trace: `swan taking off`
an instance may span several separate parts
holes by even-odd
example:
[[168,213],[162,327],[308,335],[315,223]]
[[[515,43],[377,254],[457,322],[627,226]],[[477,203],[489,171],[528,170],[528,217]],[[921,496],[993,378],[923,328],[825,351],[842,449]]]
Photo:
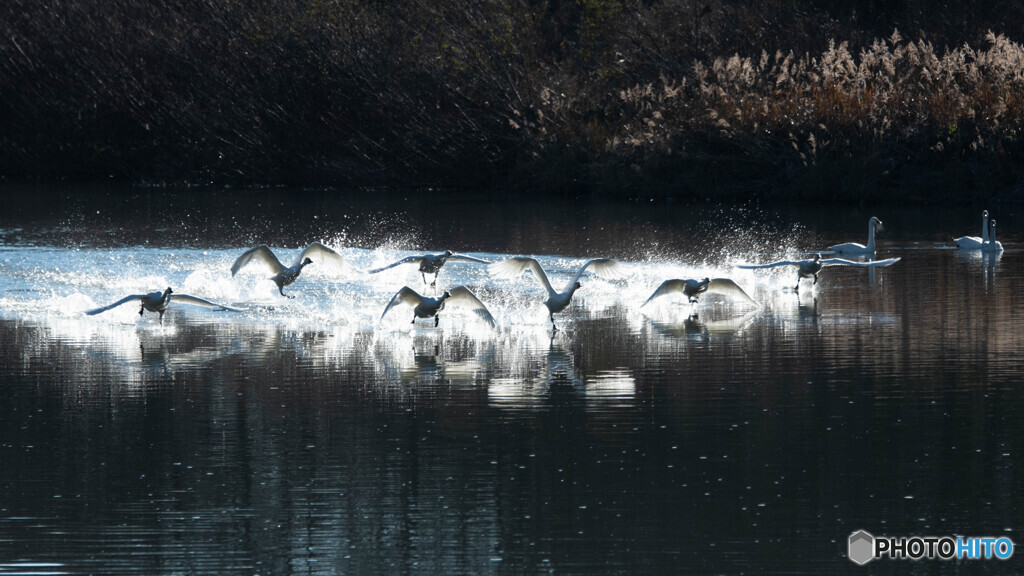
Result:
[[900,257],[874,261],[861,262],[842,259],[838,258],[822,259],[820,254],[816,254],[812,260],[780,261],[762,265],[740,264],[736,267],[743,269],[753,269],[772,268],[780,266],[795,266],[798,270],[798,278],[794,291],[799,291],[799,283],[801,278],[813,278],[816,285],[818,279],[817,275],[823,267],[832,266],[877,267],[884,267],[892,265],[899,261]]
[[872,255],[875,251],[875,237],[876,229],[881,232],[882,228],[882,221],[873,216],[869,219],[868,228],[868,242],[866,246],[858,243],[846,243],[830,246],[828,250],[838,254],[851,255]]
[[445,292],[438,298],[422,296],[410,288],[404,287],[393,297],[381,316],[381,320],[393,308],[399,304],[403,304],[413,307],[413,324],[417,318],[435,318],[434,327],[439,324],[439,313],[448,304],[467,308],[471,310],[493,329],[495,324],[492,316],[484,304],[467,288],[462,285]]
[[461,262],[483,264],[491,264],[488,261],[465,255],[454,253],[448,249],[443,253],[410,256],[386,266],[368,271],[372,275],[403,264],[418,264],[418,269],[421,273],[425,285],[426,283],[425,274],[430,273],[434,274],[434,280],[430,283],[431,288],[435,286],[440,269],[449,261],[454,262]]
[[959,249],[982,249],[984,244],[989,241],[989,213],[985,209],[982,214],[982,237],[966,236],[953,239]]
[[490,264],[488,268],[490,275],[501,278],[515,278],[521,275],[525,270],[530,269],[541,284],[547,291],[549,297],[544,303],[549,311],[549,315],[554,331],[558,331],[552,314],[563,311],[569,304],[575,291],[581,287],[579,279],[588,268],[601,277],[613,279],[625,277],[625,266],[617,261],[610,259],[592,259],[583,264],[575,274],[568,282],[562,292],[556,292],[552,286],[544,270],[536,259],[528,257],[515,257]]
[[163,293],[159,292],[131,295],[107,306],[86,311],[86,315],[96,315],[135,300],[139,300],[141,304],[139,315],[142,316],[145,310],[158,313],[161,325],[164,314],[171,302],[172,298],[176,302],[218,309],[224,311],[240,312],[244,310],[211,302],[207,300],[186,294],[174,294],[170,286]]
[[738,285],[729,278],[705,278],[699,281],[694,279],[673,279],[664,281],[659,287],[645,302],[642,307],[647,305],[656,298],[673,293],[682,292],[688,299],[691,304],[696,304],[700,295],[706,293],[717,293],[760,308],[760,304],[754,300]]
[[271,279],[277,285],[282,296],[294,299],[294,296],[285,294],[282,288],[295,282],[305,266],[314,262],[308,256],[312,255],[318,257],[321,262],[346,277],[352,274],[354,269],[338,253],[318,242],[314,242],[303,250],[291,267],[285,267],[267,245],[261,245],[247,251],[238,257],[231,267],[232,277],[251,261],[256,260],[263,263],[274,275]]
[[980,249],[984,252],[990,252],[995,253],[1004,251],[1002,244],[996,240],[996,220],[992,219],[989,224],[990,233],[988,239]]

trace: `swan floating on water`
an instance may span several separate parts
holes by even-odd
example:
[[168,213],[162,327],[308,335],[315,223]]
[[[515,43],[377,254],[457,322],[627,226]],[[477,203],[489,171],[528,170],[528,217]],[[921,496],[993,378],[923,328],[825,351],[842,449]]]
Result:
[[834,245],[829,247],[828,250],[837,254],[852,255],[872,255],[875,251],[875,237],[876,229],[880,231],[882,228],[882,221],[873,215],[869,220],[868,227],[868,241],[867,246],[852,242]]
[[212,308],[224,311],[241,312],[245,310],[219,304],[197,297],[185,294],[174,294],[172,288],[168,287],[164,292],[153,292],[146,294],[131,295],[107,306],[86,311],[86,315],[96,315],[135,300],[139,300],[141,305],[138,315],[142,316],[145,310],[159,313],[160,324],[162,324],[163,316],[172,300],[172,295],[175,302]]
[[691,304],[696,304],[700,295],[706,293],[718,293],[754,306],[760,307],[759,303],[754,300],[738,285],[733,280],[726,278],[705,278],[699,281],[694,279],[672,279],[664,281],[641,307],[648,305],[654,299],[671,293],[682,292],[688,299]]
[[898,257],[881,260],[861,262],[848,260],[839,258],[821,259],[821,254],[816,254],[812,260],[778,261],[763,265],[740,264],[736,267],[743,269],[759,269],[783,266],[797,266],[798,277],[794,291],[798,292],[800,279],[805,278],[813,278],[813,284],[817,283],[819,273],[823,267],[830,266],[877,267],[887,267],[897,262],[902,258]]
[[434,274],[434,279],[430,284],[431,287],[435,286],[440,269],[449,261],[454,262],[461,262],[482,264],[489,265],[488,261],[465,255],[453,253],[452,251],[447,250],[443,253],[410,256],[386,266],[368,271],[372,275],[406,263],[413,263],[418,264],[418,271],[420,271],[425,285],[426,283],[425,274],[430,273]]
[[307,256],[312,255],[322,258],[322,262],[329,265],[345,276],[351,275],[354,269],[338,253],[319,242],[313,242],[300,254],[293,265],[289,267],[284,266],[267,245],[262,245],[252,248],[238,257],[231,267],[232,276],[236,275],[239,270],[254,260],[262,262],[274,275],[271,279],[278,286],[280,294],[289,298],[295,298],[283,292],[283,287],[290,285],[297,280],[305,266],[314,262]]
[[989,241],[989,212],[985,209],[982,214],[982,237],[966,236],[953,239],[959,249],[981,249],[983,245]]
[[992,219],[989,224],[990,232],[988,240],[982,245],[981,250],[984,252],[1003,252],[1004,249],[1001,243],[996,240],[996,220]]
[[391,300],[381,316],[381,320],[393,308],[401,303],[413,307],[413,324],[417,318],[434,318],[434,327],[439,324],[439,312],[444,309],[447,304],[468,308],[484,321],[493,329],[495,324],[492,316],[484,304],[467,288],[463,286],[459,286],[443,293],[439,298],[424,297],[408,287],[403,287]]
[[553,330],[557,331],[553,315],[565,309],[569,304],[575,291],[581,287],[579,279],[589,267],[599,276],[607,278],[622,278],[625,274],[625,266],[615,260],[609,259],[592,259],[585,262],[568,282],[562,292],[556,292],[552,286],[544,270],[536,259],[529,257],[515,257],[493,263],[488,266],[489,273],[493,276],[501,278],[514,278],[520,276],[526,269],[530,269],[546,291],[549,297],[544,303],[549,311],[549,317],[552,323]]

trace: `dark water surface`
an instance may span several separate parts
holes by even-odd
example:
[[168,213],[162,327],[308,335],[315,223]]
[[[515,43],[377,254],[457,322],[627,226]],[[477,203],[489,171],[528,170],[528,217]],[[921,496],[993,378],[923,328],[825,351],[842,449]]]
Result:
[[[950,238],[980,232],[978,210],[797,210],[763,206],[643,205],[489,199],[469,202],[438,193],[435,203],[384,192],[368,197],[313,191],[166,192],[6,188],[0,231],[0,574],[739,573],[1021,573],[1022,552],[1005,562],[878,561],[860,568],[845,558],[848,534],[1007,536],[1019,544],[1024,500],[1024,271],[1014,209],[992,207],[1006,251],[1001,257],[957,253]],[[491,309],[500,327],[494,332],[453,311],[438,327],[378,316],[398,287],[425,288],[413,268],[341,281],[312,271],[291,287],[297,299],[285,301],[260,274],[231,276],[228,267],[244,246],[265,242],[290,255],[312,239],[329,243],[360,269],[379,266],[417,250],[457,250],[493,260],[511,254],[540,254],[558,286],[585,257],[612,256],[630,263],[630,277],[612,282],[584,276],[584,287],[552,336],[535,280],[499,281],[472,264],[445,267],[442,285],[469,284]],[[863,241],[872,213],[886,221],[878,256],[902,256],[898,265],[873,271],[832,268],[794,294],[792,271],[742,271],[734,264],[797,257],[839,241]],[[765,306],[758,310],[706,296],[694,311],[679,299],[641,311],[640,304],[666,278],[729,275]],[[250,309],[237,315],[173,306],[163,325],[129,305],[89,318],[83,310],[163,286]]]

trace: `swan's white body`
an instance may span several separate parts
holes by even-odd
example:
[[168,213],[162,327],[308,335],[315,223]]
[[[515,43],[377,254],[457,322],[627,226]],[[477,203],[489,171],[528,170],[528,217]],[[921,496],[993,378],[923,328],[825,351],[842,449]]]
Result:
[[368,271],[371,275],[404,264],[418,264],[418,271],[420,271],[425,285],[426,283],[425,274],[430,273],[434,274],[434,281],[430,283],[432,287],[435,285],[441,268],[448,262],[459,262],[483,264],[491,264],[488,261],[466,255],[456,254],[447,249],[444,253],[410,256],[386,266]]
[[404,287],[392,298],[382,314],[381,319],[393,308],[399,304],[403,304],[413,307],[414,316],[412,322],[415,323],[415,318],[435,318],[435,328],[439,322],[439,313],[448,303],[463,307],[468,308],[484,321],[493,329],[495,324],[492,316],[484,304],[467,288],[462,285],[445,292],[438,298],[422,296],[410,288]]
[[313,263],[309,255],[317,256],[323,264],[327,265],[343,276],[352,275],[353,267],[344,260],[338,253],[318,242],[314,242],[304,249],[291,267],[284,266],[267,245],[262,245],[252,248],[238,257],[231,267],[232,276],[236,275],[239,270],[254,260],[259,261],[275,275],[270,278],[278,286],[280,294],[290,298],[294,297],[284,293],[282,288],[296,281],[306,265]]
[[698,296],[705,293],[718,293],[751,305],[759,307],[761,306],[754,300],[738,285],[730,279],[724,278],[704,278],[703,280],[687,279],[673,279],[664,281],[642,306],[647,306],[653,299],[669,294],[681,292],[687,297],[690,303],[697,304]]
[[900,260],[900,257],[874,261],[859,262],[839,258],[821,259],[821,254],[816,254],[814,258],[809,260],[781,261],[759,265],[743,264],[737,265],[738,268],[747,269],[755,269],[770,268],[782,266],[797,266],[798,278],[794,290],[799,292],[799,281],[803,278],[813,278],[813,284],[817,283],[817,275],[823,267],[830,266],[877,267],[891,266]]
[[164,292],[154,292],[146,294],[131,295],[107,306],[86,311],[86,315],[96,315],[102,313],[126,303],[138,300],[140,304],[139,316],[143,316],[143,311],[158,312],[161,325],[163,316],[172,300],[180,303],[206,307],[226,311],[240,312],[244,310],[219,304],[197,297],[185,294],[175,294],[169,286]]
[[868,227],[868,241],[867,245],[851,242],[830,246],[829,250],[837,254],[848,255],[872,255],[875,251],[875,237],[876,229],[880,230],[882,227],[882,222],[876,217],[872,216],[869,220]]
[[488,265],[489,274],[498,277],[511,278],[518,277],[527,269],[531,270],[548,294],[548,298],[544,303],[548,309],[553,328],[556,332],[553,314],[563,311],[571,302],[574,292],[581,287],[579,279],[589,267],[596,275],[607,278],[620,278],[624,276],[625,266],[613,259],[593,259],[585,262],[568,282],[562,292],[557,292],[552,286],[544,270],[536,259],[528,257],[514,257]]
[[989,226],[990,232],[988,240],[982,245],[981,249],[983,252],[994,253],[1004,252],[1002,244],[996,240],[996,220],[994,219],[990,221]]
[[982,214],[982,237],[967,236],[955,238],[954,241],[959,249],[971,250],[972,249],[982,249],[985,243],[989,242],[989,213],[985,209]]

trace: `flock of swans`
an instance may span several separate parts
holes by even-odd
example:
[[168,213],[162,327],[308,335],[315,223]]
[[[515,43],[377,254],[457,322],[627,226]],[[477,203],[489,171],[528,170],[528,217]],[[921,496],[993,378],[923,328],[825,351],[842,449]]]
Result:
[[[572,276],[561,291],[556,291],[539,261],[530,257],[514,257],[494,262],[447,251],[442,253],[410,256],[380,268],[368,270],[366,274],[374,274],[405,264],[416,264],[425,285],[429,274],[434,274],[430,286],[435,287],[441,270],[447,262],[454,262],[486,265],[490,275],[497,278],[517,278],[529,270],[547,294],[545,301],[553,331],[558,331],[554,316],[568,307],[576,291],[582,287],[579,279],[589,270],[601,278],[620,279],[626,276],[627,265],[612,259],[599,258],[586,261]],[[283,290],[299,278],[305,266],[315,263],[332,269],[343,276],[350,277],[358,272],[335,251],[319,242],[313,242],[300,253],[292,266],[285,266],[267,245],[261,245],[247,250],[236,259],[231,267],[232,277],[252,262],[260,263],[274,275],[270,277],[283,297],[295,298]],[[882,221],[872,215],[868,224],[868,240],[866,245],[851,242],[830,246],[827,251],[838,255],[865,258],[859,261],[836,257],[823,259],[821,252],[805,260],[783,260],[762,264],[736,264],[739,269],[764,269],[780,267],[796,267],[797,281],[793,291],[799,292],[800,280],[807,278],[817,284],[819,271],[828,266],[887,267],[899,261],[900,257],[874,260],[876,231],[882,230]],[[466,308],[491,328],[495,327],[495,320],[484,303],[467,286],[456,286],[435,297],[422,295],[405,285],[390,299],[381,316],[381,320],[393,309],[401,305],[412,308],[413,320],[433,318],[435,328],[439,322],[439,313],[447,306]],[[694,305],[702,294],[716,293],[744,304],[760,307],[737,283],[728,278],[666,279],[644,303],[642,307],[661,297],[680,292]],[[86,311],[86,315],[96,315],[130,302],[138,301],[140,317],[146,310],[158,313],[162,325],[164,314],[171,302],[207,307],[223,311],[239,312],[243,309],[216,303],[195,296],[174,293],[169,286],[164,292],[129,295],[107,306]],[[963,236],[954,240],[958,249],[1002,253],[1003,247],[995,238],[996,221],[985,210],[983,214],[982,237]]]

